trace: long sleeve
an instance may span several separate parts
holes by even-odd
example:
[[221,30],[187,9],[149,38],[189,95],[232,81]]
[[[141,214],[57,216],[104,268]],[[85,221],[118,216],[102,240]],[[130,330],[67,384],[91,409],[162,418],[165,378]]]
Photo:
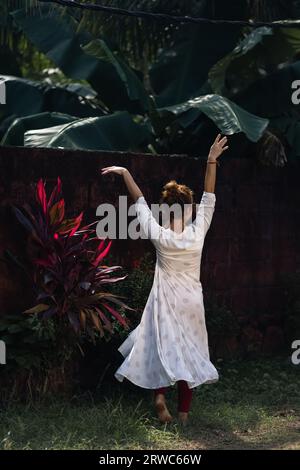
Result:
[[201,227],[205,236],[210,226],[214,212],[215,208],[216,197],[215,193],[203,191],[202,198],[197,210],[195,224],[197,227]]
[[140,196],[135,203],[135,209],[137,214],[137,218],[140,224],[143,233],[145,237],[153,241],[154,240],[159,238],[159,235],[162,228],[158,223],[154,217],[144,197]]

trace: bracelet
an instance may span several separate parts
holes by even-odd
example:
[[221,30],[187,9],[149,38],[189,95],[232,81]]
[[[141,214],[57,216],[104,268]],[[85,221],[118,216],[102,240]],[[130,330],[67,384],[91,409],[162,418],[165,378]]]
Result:
[[220,166],[220,164],[218,160],[212,161],[211,162],[208,158],[207,161],[207,163],[214,164],[218,164],[216,165]]

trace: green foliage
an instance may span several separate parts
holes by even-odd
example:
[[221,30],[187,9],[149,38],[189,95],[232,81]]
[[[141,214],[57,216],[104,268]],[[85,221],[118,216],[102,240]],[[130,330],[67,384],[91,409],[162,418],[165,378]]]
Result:
[[[140,128],[144,135],[143,143],[139,142],[140,148],[151,149],[155,152],[170,151],[167,146],[168,134],[175,139],[181,133],[200,135],[205,118],[204,114],[210,118],[221,131],[230,134],[243,131],[249,139],[256,142],[262,135],[269,121],[248,113],[240,107],[220,96],[212,94],[208,96],[202,89],[211,66],[234,46],[238,36],[236,29],[230,35],[224,27],[217,38],[219,47],[216,47],[216,38],[211,28],[188,28],[183,36],[179,35],[173,51],[166,51],[166,57],[162,56],[150,72],[148,79],[152,82],[155,92],[151,93],[145,82],[147,76],[138,74],[123,58],[113,42],[102,38],[93,39],[91,33],[83,30],[82,24],[77,28],[77,19],[71,15],[60,15],[57,9],[49,16],[49,5],[43,5],[42,9],[33,10],[33,14],[29,16],[26,12],[20,10],[14,13],[14,18],[20,27],[36,46],[54,62],[70,78],[87,80],[97,93],[99,98],[111,112],[125,109],[133,114],[142,114],[149,130]],[[72,147],[72,139],[67,138],[60,141],[59,137],[50,145],[64,147]],[[38,134],[36,141],[33,134],[27,144],[34,146],[40,141],[43,145],[47,144]],[[96,139],[100,149],[107,149],[104,139]],[[160,128],[155,140],[151,136],[151,127],[155,132]],[[60,35],[51,35],[52,30],[60,30]],[[82,148],[94,148],[80,143],[76,142]],[[123,124],[115,123],[114,128],[119,129]],[[127,149],[132,149],[131,142],[126,142]],[[73,125],[67,127],[67,132],[72,132]],[[116,142],[112,142],[112,148],[118,149]],[[207,53],[207,43],[210,38],[210,49]],[[164,72],[171,73],[166,80]],[[48,130],[49,140],[53,134]],[[199,53],[202,57],[202,61],[198,61]],[[75,123],[76,135],[79,133]],[[134,136],[134,132],[125,133]],[[164,95],[167,89],[168,98]]]
[[40,113],[15,119],[5,134],[1,142],[2,145],[11,145],[24,146],[24,135],[27,130],[32,129],[36,129],[45,128],[49,126],[57,126],[63,123],[68,123],[77,119],[72,116],[66,114],[58,113],[52,113],[46,112],[44,113]]
[[214,65],[209,72],[209,82],[214,93],[218,93],[228,97],[231,97],[248,88],[251,84],[256,82],[277,71],[280,64],[284,64],[299,53],[300,49],[300,33],[299,28],[281,29],[274,29],[267,27],[263,27],[252,30],[245,30],[244,36],[233,50]]
[[[120,67],[120,59],[115,57],[103,39],[92,43],[93,37],[88,31],[78,30],[78,22],[70,15],[61,15],[58,8],[53,10],[51,6],[43,4],[38,8],[32,10],[30,15],[24,10],[19,10],[13,13],[14,20],[36,47],[59,67],[65,75],[76,80],[85,80],[89,82],[101,99],[111,111],[126,109],[135,112],[142,111],[147,103],[144,90],[135,74],[124,64]],[[59,34],[52,34],[53,31],[59,31]],[[124,71],[124,67],[127,71],[120,74],[120,70]]]
[[[264,132],[268,125],[268,120],[252,115],[228,99],[219,95],[213,94],[209,95],[199,96],[180,104],[162,109],[161,112],[168,111],[178,116],[177,120],[182,126],[182,128],[186,128],[197,120],[198,117],[203,113],[213,120],[222,133],[229,135],[240,132],[244,132],[250,141],[257,142]],[[193,130],[196,134],[197,129]]]
[[206,322],[208,331],[210,336],[218,340],[225,341],[227,337],[236,336],[240,333],[241,328],[238,322],[237,317],[227,306],[223,304],[219,304],[214,296],[210,293],[209,295],[204,294],[205,296],[205,304]]
[[65,215],[65,202],[63,197],[61,181],[59,177],[49,197],[47,197],[44,180],[40,180],[36,186],[35,199],[20,209],[14,207],[16,218],[28,233],[28,249],[21,260],[6,249],[6,261],[15,265],[23,270],[31,282],[33,297],[33,306],[17,316],[0,316],[0,336],[7,345],[9,364],[1,371],[5,376],[7,386],[2,386],[4,390],[14,389],[17,394],[41,394],[50,389],[56,391],[60,388],[65,391],[74,385],[73,371],[77,368],[79,351],[83,354],[84,342],[89,341],[95,342],[101,338],[107,339],[114,333],[112,319],[121,324],[123,328],[128,328],[124,311],[130,309],[119,297],[111,292],[109,286],[125,278],[115,274],[121,266],[108,266],[105,259],[110,249],[111,241],[99,240],[96,236],[94,223],[86,226],[82,225],[83,212],[74,218],[67,219]]
[[[175,25],[129,18],[99,14],[47,4],[37,6],[35,2],[28,2],[28,8],[16,10],[5,3],[3,10],[3,24],[9,23],[15,33],[16,43],[13,50],[22,50],[27,63],[40,63],[40,68],[46,70],[43,83],[37,83],[35,89],[23,88],[28,100],[17,99],[22,84],[15,84],[10,91],[8,82],[9,106],[1,108],[5,131],[15,117],[47,111],[57,111],[80,117],[110,115],[99,119],[100,130],[94,131],[94,121],[71,125],[67,128],[46,127],[45,131],[29,129],[25,141],[28,146],[43,145],[120,150],[118,143],[122,138],[123,119],[116,119],[116,112],[126,112],[131,119],[130,132],[126,129],[129,119],[125,124],[127,138],[120,149],[157,153],[181,153],[193,155],[206,152],[209,142],[215,133],[214,125],[226,135],[243,132],[249,140],[258,143],[249,154],[256,155],[262,164],[284,166],[287,160],[286,153],[291,158],[298,157],[300,150],[297,136],[299,113],[291,101],[291,82],[299,78],[299,29],[247,28],[205,25]],[[125,8],[182,14],[186,13],[215,18],[248,19],[296,17],[300,7],[295,0],[284,7],[279,0],[272,7],[270,2],[227,2],[226,6],[222,0],[186,2],[156,0],[150,3],[145,1],[125,2]],[[77,100],[55,85],[53,75],[58,82],[70,85],[76,80]],[[84,88],[88,84],[97,94],[88,105]],[[46,79],[51,88],[37,93],[38,87],[46,87]],[[74,139],[74,127],[77,135],[82,131],[83,139]],[[36,50],[48,59],[44,64]],[[29,67],[35,77],[35,64]],[[94,140],[99,143],[90,145],[85,142]],[[135,138],[138,132],[142,134],[141,139]],[[59,71],[52,74],[51,67]],[[111,0],[107,0],[104,4],[112,4]],[[59,137],[51,139],[59,131]]]
[[59,325],[51,319],[47,321],[42,321],[35,316],[5,314],[0,316],[0,338],[6,343],[6,364],[0,368],[0,380],[1,384],[0,399],[5,400],[19,400],[40,399],[44,396],[52,394],[59,394],[64,395],[73,391],[76,381],[76,367],[81,354],[73,338],[61,329]]
[[[151,132],[147,125],[136,121],[127,111],[112,113],[106,116],[75,119],[67,123],[48,127],[38,130],[34,129],[25,133],[24,138],[25,146],[34,147],[45,147],[82,149],[112,151],[138,151],[153,140]],[[12,132],[10,127],[8,133]]]
[[[80,25],[89,30],[95,35],[100,35],[104,37],[111,37],[118,48],[120,48],[123,54],[126,54],[135,67],[142,69],[144,65],[155,59],[160,49],[167,46],[171,43],[175,33],[180,29],[180,25],[156,21],[145,21],[127,16],[109,15],[99,12],[96,16],[93,12],[83,11],[80,18]],[[124,8],[133,11],[147,11],[151,12],[186,15],[190,14],[201,15],[207,13],[208,8],[206,4],[211,4],[211,1],[205,0],[126,0],[103,0],[102,5]]]
[[[135,312],[131,314],[131,327],[133,328],[139,323],[151,289],[153,282],[155,263],[154,259],[150,254],[146,254],[141,260],[134,263],[135,267],[131,270],[126,278],[120,283],[113,286],[113,291],[116,295],[123,296],[130,305],[130,306],[134,308]],[[119,333],[121,338],[125,337],[128,333],[123,330],[116,324],[115,328]]]
[[239,38],[240,34],[240,28],[230,28],[219,26],[217,31],[209,25],[204,24],[199,27],[192,25],[185,26],[176,33],[173,43],[168,47],[164,48],[159,55],[156,61],[151,64],[149,71],[152,87],[156,96],[157,106],[161,108],[179,104],[195,97],[209,93],[214,93],[213,89],[206,85],[208,74],[211,68],[218,61],[225,55],[231,52]]
[[139,102],[144,112],[147,111],[149,98],[147,93],[142,83],[135,72],[128,66],[117,51],[113,52],[102,39],[95,39],[81,48],[85,53],[103,61],[105,61],[113,66],[118,76],[126,90],[128,97],[131,101]]
[[36,370],[40,371],[49,363],[54,359],[58,359],[57,356],[62,355],[62,351],[57,351],[55,347],[56,337],[57,333],[54,321],[44,322],[40,322],[36,316],[14,315],[11,314],[7,315],[0,315],[0,338],[6,343],[7,349],[7,364],[0,371],[4,373],[14,372],[19,369]]
[[104,337],[104,330],[112,332],[112,326],[107,316],[115,318],[126,328],[126,319],[121,316],[115,308],[130,309],[119,298],[109,292],[108,285],[124,279],[114,273],[119,270],[119,266],[109,267],[103,262],[111,247],[111,241],[100,240],[96,237],[95,222],[86,226],[82,226],[83,212],[71,219],[67,219],[65,213],[65,201],[63,197],[61,181],[59,177],[48,199],[45,187],[45,183],[41,178],[36,186],[35,200],[25,206],[21,210],[15,207],[14,211],[18,220],[28,232],[31,241],[30,254],[30,260],[32,268],[28,273],[32,280],[35,297],[35,305],[24,313],[36,315],[40,318],[45,319],[54,318],[64,333],[70,328],[77,334],[85,333],[94,340],[95,331]]
[[[92,103],[83,96],[79,96],[75,91],[70,90],[68,86],[54,86],[40,82],[35,82],[31,80],[18,78],[18,77],[0,75],[1,82],[5,84],[6,92],[6,105],[1,105],[0,112],[0,120],[3,128],[7,132],[5,120],[10,120],[9,125],[14,126],[16,117],[30,117],[45,111],[67,114],[78,118],[98,116],[103,116],[103,109],[94,102]],[[31,125],[34,125],[34,118]]]

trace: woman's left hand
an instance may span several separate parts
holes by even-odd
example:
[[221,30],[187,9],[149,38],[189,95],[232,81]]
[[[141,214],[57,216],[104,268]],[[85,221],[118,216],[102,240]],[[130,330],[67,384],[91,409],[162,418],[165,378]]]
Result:
[[208,156],[208,160],[212,161],[216,161],[220,156],[223,152],[229,148],[226,144],[227,144],[227,138],[225,135],[222,139],[220,134],[218,134],[213,144],[210,149],[209,155]]
[[106,167],[101,169],[101,174],[103,175],[111,173],[114,173],[120,175],[124,175],[124,174],[127,170],[126,168],[118,166],[109,166],[111,167]]

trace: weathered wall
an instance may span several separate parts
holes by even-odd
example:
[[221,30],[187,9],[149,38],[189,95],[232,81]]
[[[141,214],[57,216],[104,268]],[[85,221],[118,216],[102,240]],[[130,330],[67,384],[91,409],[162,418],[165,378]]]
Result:
[[[202,259],[201,280],[205,289],[212,290],[235,311],[260,311],[279,315],[284,305],[284,295],[279,274],[295,271],[300,263],[300,216],[300,193],[299,189],[300,166],[280,168],[267,168],[250,159],[230,159],[223,156],[221,167],[217,169],[216,208],[212,224],[207,236]],[[0,208],[12,203],[21,204],[32,196],[32,184],[42,177],[52,184],[58,175],[62,178],[65,197],[71,215],[83,210],[89,220],[94,220],[96,207],[103,202],[116,202],[119,194],[126,194],[124,184],[118,176],[100,177],[99,168],[114,164],[128,166],[144,192],[149,203],[157,201],[163,184],[172,177],[189,185],[194,189],[199,203],[203,189],[205,165],[205,160],[188,159],[183,156],[155,156],[146,155],[49,149],[1,148],[0,150]],[[114,254],[122,264],[128,266],[147,249],[152,249],[149,241],[115,241]],[[12,296],[15,280],[11,281],[5,266],[0,263],[0,295],[5,301],[0,308],[8,308],[7,300],[16,301]],[[2,212],[0,243],[2,251],[8,243],[12,247],[19,236],[6,219]]]

